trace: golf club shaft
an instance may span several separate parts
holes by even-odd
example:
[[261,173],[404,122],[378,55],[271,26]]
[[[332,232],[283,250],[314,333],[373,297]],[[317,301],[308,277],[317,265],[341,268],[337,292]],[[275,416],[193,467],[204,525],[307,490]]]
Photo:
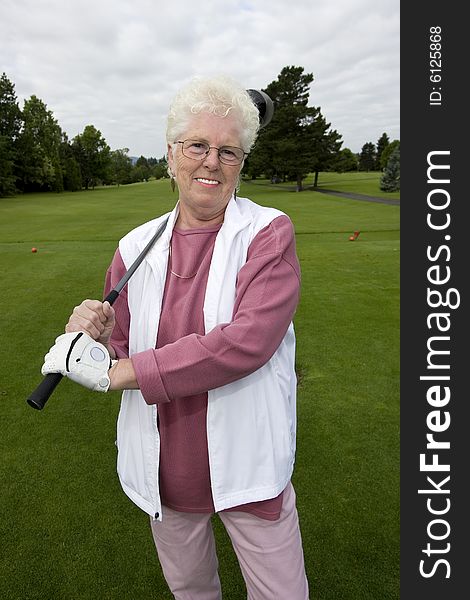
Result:
[[[110,292],[103,301],[112,305],[118,297],[120,292],[132,276],[145,257],[148,252],[153,245],[162,234],[167,224],[169,218],[168,216],[158,228],[155,234],[132,264],[118,283]],[[52,393],[63,378],[62,373],[50,373],[45,376],[43,380],[27,399],[27,403],[33,408],[38,410],[42,410]]]

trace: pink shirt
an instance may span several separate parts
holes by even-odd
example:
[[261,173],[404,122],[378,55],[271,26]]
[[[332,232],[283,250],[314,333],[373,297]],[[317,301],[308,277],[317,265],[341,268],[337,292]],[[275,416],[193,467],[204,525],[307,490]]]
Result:
[[[131,357],[140,389],[147,404],[159,403],[159,429],[161,441],[159,474],[162,503],[173,509],[188,512],[213,512],[206,431],[207,391],[234,381],[251,373],[267,362],[280,344],[293,317],[299,299],[300,273],[292,224],[286,216],[280,216],[259,232],[250,245],[246,263],[239,272],[232,321],[220,324],[206,335],[204,329],[203,305],[209,268],[216,236],[221,225],[211,228],[187,230],[173,229],[172,250],[167,273],[156,348],[135,354]],[[116,311],[116,325],[111,342],[119,358],[128,356],[129,311],[127,305],[127,287],[113,305]],[[243,510],[269,520],[278,519],[282,504],[282,494],[276,498],[235,507],[228,510]],[[105,291],[106,295],[126,271],[118,250],[107,273]]]

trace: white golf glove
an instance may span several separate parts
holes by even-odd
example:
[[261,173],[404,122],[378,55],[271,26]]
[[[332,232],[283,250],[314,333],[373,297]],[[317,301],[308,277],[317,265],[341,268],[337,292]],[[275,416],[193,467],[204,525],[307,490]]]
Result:
[[83,332],[64,333],[55,339],[55,343],[46,355],[41,371],[44,376],[50,373],[59,373],[80,384],[94,391],[108,392],[110,381],[108,374],[109,369],[115,361],[111,361],[109,353],[105,346],[94,340],[87,334]]

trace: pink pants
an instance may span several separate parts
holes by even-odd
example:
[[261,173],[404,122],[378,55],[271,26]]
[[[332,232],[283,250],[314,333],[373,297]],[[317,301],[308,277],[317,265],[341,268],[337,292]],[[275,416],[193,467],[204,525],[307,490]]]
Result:
[[[305,573],[303,553],[293,486],[289,484],[284,493],[280,518],[276,521],[268,521],[240,511],[218,513],[231,539],[247,588],[248,600],[308,600],[308,585]],[[165,578],[176,600],[218,600],[222,598],[215,544],[211,523],[211,514],[177,512],[163,506],[162,522],[151,520],[152,531],[159,558]]]

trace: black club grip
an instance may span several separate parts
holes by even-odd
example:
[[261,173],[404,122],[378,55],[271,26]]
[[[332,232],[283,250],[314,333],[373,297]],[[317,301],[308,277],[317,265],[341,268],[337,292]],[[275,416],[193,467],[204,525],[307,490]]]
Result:
[[50,396],[63,377],[62,373],[50,373],[45,376],[43,380],[32,393],[27,400],[27,402],[33,409],[42,410]]

